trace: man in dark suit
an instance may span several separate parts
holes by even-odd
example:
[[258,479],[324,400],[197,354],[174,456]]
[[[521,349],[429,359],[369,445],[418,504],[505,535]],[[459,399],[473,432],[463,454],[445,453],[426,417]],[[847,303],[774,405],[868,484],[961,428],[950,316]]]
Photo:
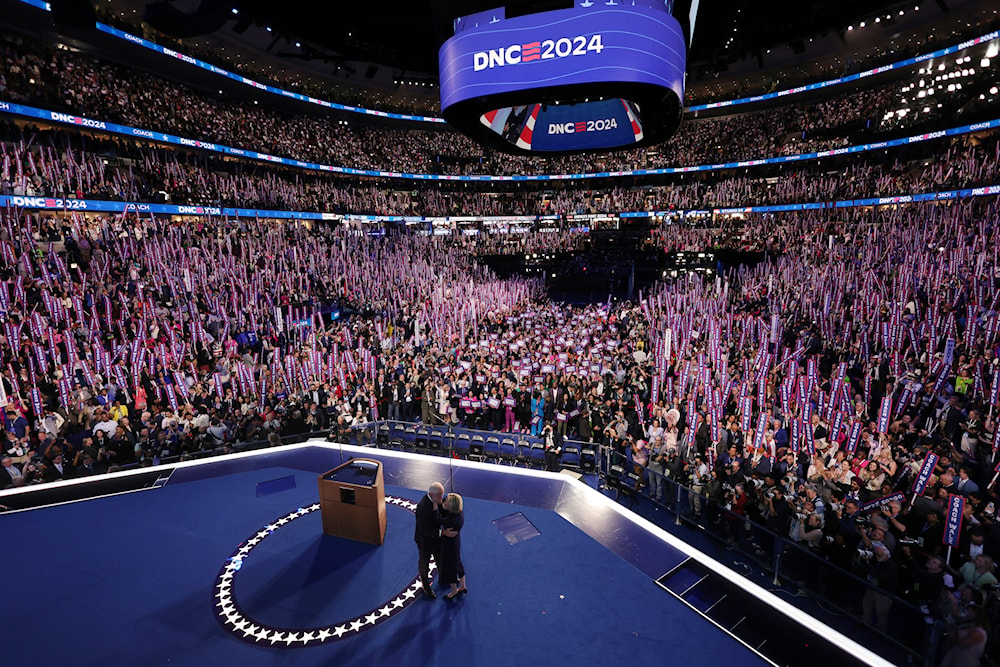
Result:
[[429,568],[430,557],[434,556],[435,562],[439,562],[441,528],[440,509],[444,494],[444,489],[441,483],[436,482],[430,485],[428,492],[419,502],[416,509],[415,541],[418,547],[419,558],[418,567],[424,595],[429,599],[433,599],[437,597],[431,587]]

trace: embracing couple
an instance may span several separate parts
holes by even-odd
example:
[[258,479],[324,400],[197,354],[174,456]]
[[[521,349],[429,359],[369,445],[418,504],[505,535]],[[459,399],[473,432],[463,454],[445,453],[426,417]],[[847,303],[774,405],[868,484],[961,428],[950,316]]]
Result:
[[464,522],[462,497],[453,493],[445,495],[443,485],[436,482],[430,486],[427,494],[419,501],[416,511],[415,541],[419,551],[419,574],[424,595],[431,600],[437,597],[431,587],[429,565],[432,555],[437,565],[440,583],[450,585],[450,592],[444,596],[449,600],[467,592],[464,568],[461,557],[460,532]]

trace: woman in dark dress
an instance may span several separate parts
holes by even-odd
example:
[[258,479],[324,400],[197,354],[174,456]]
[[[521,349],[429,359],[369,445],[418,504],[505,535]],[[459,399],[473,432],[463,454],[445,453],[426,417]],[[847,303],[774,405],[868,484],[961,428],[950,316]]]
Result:
[[[439,572],[440,582],[450,584],[451,589],[449,593],[445,595],[445,599],[452,599],[461,594],[467,593],[464,568],[461,557],[461,540],[460,535],[464,520],[462,496],[451,492],[445,499],[443,503],[441,551],[441,558]],[[449,536],[448,531],[452,531],[455,536]]]

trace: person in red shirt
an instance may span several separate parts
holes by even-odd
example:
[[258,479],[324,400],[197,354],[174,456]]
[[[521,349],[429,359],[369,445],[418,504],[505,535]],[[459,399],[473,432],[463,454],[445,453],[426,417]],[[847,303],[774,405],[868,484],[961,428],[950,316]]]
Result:
[[726,497],[729,503],[729,509],[730,513],[727,515],[730,532],[728,540],[730,546],[736,546],[743,538],[745,532],[746,514],[746,509],[748,500],[743,483],[738,483],[733,486],[731,491],[727,492]]

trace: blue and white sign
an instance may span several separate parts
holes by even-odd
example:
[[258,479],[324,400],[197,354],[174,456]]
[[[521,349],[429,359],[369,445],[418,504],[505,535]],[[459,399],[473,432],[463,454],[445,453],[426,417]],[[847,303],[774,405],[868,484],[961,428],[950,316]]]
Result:
[[[667,12],[663,3],[655,0],[636,0],[630,3],[606,3],[582,2],[573,8],[532,14],[506,19],[502,9],[477,15],[457,24],[455,35],[446,41],[439,52],[441,111],[464,100],[534,89],[611,82],[643,83],[670,89],[682,100],[686,50],[682,29],[676,19]],[[494,15],[488,23],[484,20],[486,14]]]

